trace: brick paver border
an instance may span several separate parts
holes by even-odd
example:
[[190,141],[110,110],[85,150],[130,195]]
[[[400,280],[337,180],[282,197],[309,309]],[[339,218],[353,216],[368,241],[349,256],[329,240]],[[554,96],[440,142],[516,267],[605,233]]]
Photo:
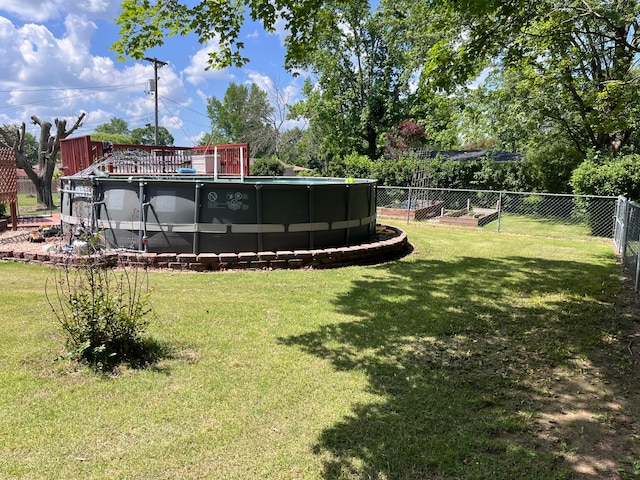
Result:
[[[314,269],[335,268],[353,265],[374,264],[397,259],[411,252],[411,246],[405,232],[395,227],[378,225],[376,236],[371,242],[351,246],[308,250],[250,252],[213,254],[211,253],[192,254],[184,253],[149,253],[109,251],[99,255],[110,263],[118,265],[147,267],[153,269],[164,269],[205,272],[210,271],[247,269],[256,270],[313,268]],[[37,263],[54,266],[79,266],[92,256],[75,255],[66,253],[50,253],[39,251],[22,252],[13,250],[8,246],[0,247],[0,260],[27,263]]]

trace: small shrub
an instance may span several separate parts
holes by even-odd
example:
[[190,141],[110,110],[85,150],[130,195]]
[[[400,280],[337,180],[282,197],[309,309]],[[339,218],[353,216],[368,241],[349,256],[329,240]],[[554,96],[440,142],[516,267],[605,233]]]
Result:
[[262,158],[260,159],[256,159],[254,163],[251,166],[250,171],[250,175],[255,176],[280,176],[284,175],[285,169],[281,162],[274,158]]
[[640,200],[640,155],[635,154],[601,160],[597,155],[592,155],[573,171],[571,182],[575,193],[579,194],[592,195],[614,196],[623,195],[636,201]]
[[352,154],[340,159],[334,159],[329,165],[329,174],[331,177],[346,178],[372,178],[373,163],[366,155]]
[[147,324],[147,318],[152,311],[149,300],[148,276],[146,270],[142,273],[137,269],[120,268],[116,269],[109,265],[104,256],[92,256],[76,270],[69,267],[54,270],[46,285],[46,295],[55,317],[59,322],[65,335],[65,343],[69,354],[73,359],[86,362],[98,371],[110,371],[123,362],[135,367],[142,366],[150,362],[152,354],[148,348],[149,343],[143,337]]
[[382,158],[374,162],[372,166],[373,170],[371,174],[371,178],[377,178],[379,185],[392,186],[410,186],[411,184],[414,172],[419,168],[424,166],[425,164],[412,157],[403,157],[396,160]]
[[297,176],[304,177],[322,177],[322,174],[315,170],[312,169],[308,170],[301,170],[297,172]]

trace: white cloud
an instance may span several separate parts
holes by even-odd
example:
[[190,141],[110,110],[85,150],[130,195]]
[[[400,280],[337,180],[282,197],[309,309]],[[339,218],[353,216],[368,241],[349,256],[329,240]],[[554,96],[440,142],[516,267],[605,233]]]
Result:
[[280,40],[281,45],[285,44],[286,37],[289,35],[289,31],[286,28],[286,21],[280,17],[276,21],[274,25],[274,30],[273,34],[278,36]]
[[488,67],[484,69],[483,69],[477,77],[470,82],[467,86],[469,89],[474,90],[484,83],[492,69],[492,67]]
[[206,71],[207,64],[209,57],[209,53],[218,50],[218,43],[217,38],[208,42],[190,58],[190,65],[184,69],[184,73],[188,82],[194,85],[198,85],[204,83],[210,79],[232,79],[233,77],[226,69],[220,70],[212,68]]
[[[97,30],[96,24],[83,16],[69,15],[64,20],[65,30],[58,39],[46,26],[32,23],[16,26],[6,18],[0,17],[0,68],[4,73],[0,80],[0,114],[21,122],[35,113],[44,119],[74,115],[84,109],[89,112],[86,124],[88,129],[113,117],[123,117],[130,123],[149,123],[149,117],[153,118],[154,106],[153,97],[144,93],[148,80],[154,77],[153,65],[146,62],[136,62],[126,67],[121,64],[116,65],[111,58],[93,55],[90,50],[91,41]],[[180,103],[189,103],[182,80],[169,64],[159,70],[159,93]],[[95,1],[84,5],[85,8],[99,8],[105,2]]]
[[162,117],[161,124],[166,128],[171,131],[172,130],[180,130],[184,128],[184,123],[180,117],[176,116],[163,115]]
[[275,90],[274,82],[270,76],[253,71],[248,71],[248,79],[245,83],[249,85],[254,83],[262,90],[268,93]]
[[25,21],[42,22],[46,21],[50,19],[59,17],[61,15],[63,0],[32,0],[28,1],[20,0],[2,0],[0,8],[16,16]]
[[278,97],[277,101],[282,101],[287,104],[291,104],[299,94],[300,90],[296,84],[296,80],[291,80],[289,84],[283,85],[279,78],[275,78],[271,76],[254,71],[248,71],[247,75],[248,79],[245,83],[248,84],[255,83],[257,86],[268,94],[272,102],[277,100],[272,97]]
[[254,83],[261,89],[266,92],[270,103],[274,108],[274,114],[277,122],[282,122],[282,131],[298,127],[305,130],[307,122],[303,119],[297,120],[287,120],[286,115],[288,114],[289,106],[295,103],[300,92],[295,79],[286,85],[282,85],[281,81],[277,78],[250,70],[247,74],[248,80],[244,83],[249,84]]
[[209,97],[205,92],[200,89],[196,89],[196,94],[201,101],[206,105]]
[[[4,123],[19,123],[25,120],[31,132],[30,116],[34,114],[50,121],[57,117],[64,117],[74,121],[80,111],[87,110],[87,117],[78,134],[91,133],[96,126],[116,117],[126,120],[132,129],[154,121],[154,97],[145,93],[148,80],[154,76],[152,63],[143,61],[116,62],[115,53],[108,49],[118,36],[114,20],[120,12],[120,0],[0,0],[0,120]],[[183,144],[181,137],[189,141],[189,131],[207,130],[206,101],[211,96],[221,97],[230,81],[243,82],[247,77],[247,69],[206,70],[208,53],[219,48],[216,40],[203,45],[195,43],[194,38],[185,38],[151,50],[148,54],[170,62],[158,70],[161,123],[172,131],[177,144]],[[247,56],[254,58],[250,48],[258,52],[255,70],[272,70],[284,74],[279,61],[286,32],[283,20],[278,20],[274,35],[267,35],[257,22],[246,32]],[[254,73],[253,79],[264,88],[268,88],[268,77]],[[297,91],[295,81],[283,89],[288,96]]]
[[116,17],[118,13],[120,5],[120,0],[85,0],[77,2],[70,2],[63,0],[0,0],[0,10],[7,12],[27,22],[44,22],[61,17],[67,13],[73,13],[81,15],[86,14],[90,15],[94,18],[112,19]]

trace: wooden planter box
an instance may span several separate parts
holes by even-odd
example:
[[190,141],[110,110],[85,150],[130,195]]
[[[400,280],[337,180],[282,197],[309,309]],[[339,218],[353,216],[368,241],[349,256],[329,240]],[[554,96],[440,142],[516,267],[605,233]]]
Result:
[[406,205],[399,204],[397,205],[388,205],[379,209],[378,216],[382,217],[393,218],[407,219],[407,216],[411,220],[422,220],[439,215],[444,204],[442,201],[430,201],[426,202],[420,202],[416,208],[411,209],[407,209]]
[[474,227],[478,227],[483,226],[497,219],[499,212],[498,210],[484,209],[474,209],[475,215],[469,215],[467,209],[463,209],[445,214],[439,218],[439,223],[450,225],[454,225]]

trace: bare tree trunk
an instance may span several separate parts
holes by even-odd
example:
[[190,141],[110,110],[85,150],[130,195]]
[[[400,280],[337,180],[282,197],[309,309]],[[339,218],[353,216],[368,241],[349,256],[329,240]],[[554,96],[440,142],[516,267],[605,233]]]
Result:
[[36,187],[38,202],[42,203],[48,208],[54,208],[52,185],[53,176],[56,162],[60,147],[60,140],[64,139],[74,132],[81,124],[86,114],[83,112],[78,118],[72,128],[68,130],[66,128],[66,120],[56,118],[54,121],[56,128],[55,134],[51,135],[52,124],[49,122],[44,122],[34,114],[31,118],[33,123],[39,125],[41,130],[39,144],[38,158],[39,170],[37,174],[37,181],[30,176]]
[[56,118],[54,122],[56,131],[52,136],[51,131],[53,125],[49,122],[45,122],[35,115],[31,117],[32,123],[40,126],[40,135],[38,153],[38,171],[36,172],[29,163],[25,151],[25,126],[24,122],[14,133],[6,128],[0,128],[0,135],[6,145],[11,146],[15,154],[17,167],[23,169],[34,185],[37,193],[37,201],[50,209],[54,209],[52,182],[60,146],[60,141],[74,132],[81,124],[86,114],[82,112],[69,130],[66,129],[67,120],[60,120]]

